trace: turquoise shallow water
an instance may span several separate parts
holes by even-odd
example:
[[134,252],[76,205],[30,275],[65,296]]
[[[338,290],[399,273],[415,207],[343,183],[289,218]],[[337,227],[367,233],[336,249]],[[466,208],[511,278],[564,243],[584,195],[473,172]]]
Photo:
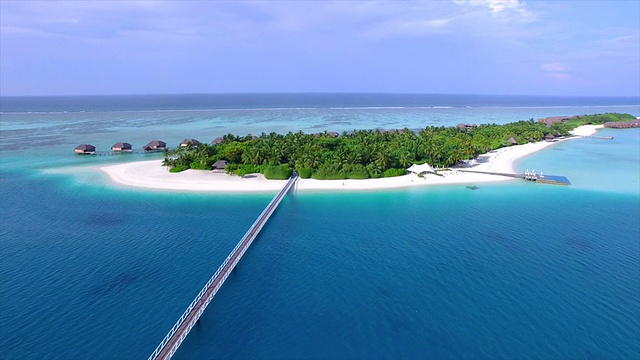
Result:
[[557,143],[547,150],[518,161],[515,165],[517,171],[533,170],[551,175],[562,175],[568,177],[572,184],[571,189],[587,189],[608,192],[615,192],[633,194],[640,194],[640,130],[640,129],[599,129],[596,136],[607,137],[612,136],[614,140],[605,140],[590,138],[581,138]]
[[[480,185],[477,191],[461,185],[382,192],[342,193],[292,193],[285,200],[179,350],[175,358],[586,358],[640,358],[640,192],[637,182],[640,147],[637,129],[613,132],[614,141],[582,139],[562,143],[518,162],[517,168],[540,167],[544,172],[568,176],[574,185],[565,187],[516,182]],[[66,144],[56,145],[42,160],[26,149],[3,151],[0,181],[0,351],[5,359],[76,358],[143,358],[148,356],[273,195],[216,195],[149,192],[111,188],[93,174],[73,176],[39,172],[43,168],[118,161],[67,155]],[[144,138],[153,125],[128,129],[132,138]],[[81,137],[74,129],[68,136]]]
[[[327,130],[340,132],[358,129],[389,129],[402,128],[419,129],[428,126],[454,126],[461,122],[476,123],[503,123],[557,115],[590,114],[608,112],[622,112],[640,116],[640,100],[636,98],[564,98],[501,96],[444,95],[307,94],[238,95],[169,96],[28,98],[0,98],[0,150],[2,154],[0,170],[31,169],[86,164],[89,160],[71,156],[74,147],[82,143],[89,143],[97,147],[97,151],[107,151],[115,142],[124,141],[131,143],[136,150],[154,139],[164,140],[170,147],[177,146],[184,138],[195,138],[206,143],[227,133],[240,135],[295,131],[313,133]],[[89,161],[106,163],[154,158],[159,155],[131,155],[98,157]]]

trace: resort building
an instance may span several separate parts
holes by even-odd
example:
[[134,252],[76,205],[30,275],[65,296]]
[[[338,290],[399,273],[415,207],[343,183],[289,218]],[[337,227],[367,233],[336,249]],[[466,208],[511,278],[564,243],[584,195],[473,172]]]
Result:
[[507,143],[509,143],[513,145],[517,145],[517,141],[512,137],[510,137],[507,141]]
[[467,130],[472,129],[477,127],[477,125],[475,124],[460,123],[456,126],[458,129],[462,129]]
[[224,137],[218,137],[214,139],[211,143],[211,145],[216,145],[222,143],[224,139],[222,138]]
[[182,147],[188,147],[189,145],[194,146],[196,146],[201,143],[198,140],[194,139],[187,138],[182,141],[179,146]]
[[212,166],[212,170],[215,172],[223,172],[225,169],[228,163],[228,161],[226,160],[217,160]]
[[605,129],[606,128],[636,128],[640,127],[640,119],[637,119],[632,121],[618,122],[608,122],[604,124]]
[[158,140],[153,140],[148,144],[143,147],[143,150],[149,152],[160,151],[164,151],[166,148],[166,143],[162,141]]
[[328,136],[333,137],[339,137],[339,133],[334,131],[327,131],[323,132],[313,133],[314,137]]
[[556,138],[553,134],[549,133],[545,135],[544,139],[547,141],[555,141],[555,137]]
[[88,144],[81,144],[77,146],[74,151],[78,154],[85,154],[90,155],[95,154],[96,149],[95,146]]
[[582,116],[575,115],[573,116],[555,116],[544,118],[538,119],[538,123],[539,122],[545,123],[547,127],[551,127],[554,123],[563,122],[565,122],[571,119],[575,118],[579,118]]
[[111,150],[115,152],[131,152],[132,150],[132,145],[128,143],[124,142],[118,142],[111,147]]

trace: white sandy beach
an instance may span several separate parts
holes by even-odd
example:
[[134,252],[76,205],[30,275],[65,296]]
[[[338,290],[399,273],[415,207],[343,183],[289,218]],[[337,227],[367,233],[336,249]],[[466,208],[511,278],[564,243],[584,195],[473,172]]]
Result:
[[[513,165],[515,161],[555,144],[557,142],[539,142],[502,148],[480,156],[465,167],[439,172],[442,176],[427,174],[423,179],[414,174],[388,178],[357,180],[328,180],[300,179],[296,186],[297,190],[367,190],[450,184],[471,184],[485,182],[509,181],[513,178],[493,175],[462,172],[458,170],[467,170],[506,173],[514,173]],[[98,169],[107,174],[113,182],[122,186],[162,190],[212,192],[267,192],[279,190],[285,182],[280,180],[266,180],[262,174],[247,175],[243,178],[236,176],[200,170],[188,170],[178,173],[170,173],[166,167],[161,166],[162,160],[152,160],[99,167]],[[591,136],[602,126],[586,125],[573,130],[572,134],[580,136]]]

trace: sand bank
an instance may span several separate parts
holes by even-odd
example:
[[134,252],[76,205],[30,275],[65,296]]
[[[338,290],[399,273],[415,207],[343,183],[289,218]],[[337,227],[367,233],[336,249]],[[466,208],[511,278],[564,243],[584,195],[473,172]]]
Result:
[[[237,176],[198,170],[186,170],[180,173],[170,173],[167,168],[161,166],[161,160],[137,162],[101,167],[99,169],[107,174],[114,183],[131,187],[165,190],[218,192],[258,192],[277,191],[284,185],[284,181],[278,180],[266,180],[262,174],[254,174],[248,175],[243,178]],[[363,190],[389,189],[406,187],[464,183],[475,183],[511,180],[510,178],[491,175],[467,173],[452,170],[439,172],[442,176],[427,174],[423,179],[414,174],[388,178],[356,180],[352,179],[340,180],[328,180],[300,179],[296,186],[298,190]],[[484,163],[468,168],[473,170],[487,168],[489,172],[497,165],[493,162]]]
[[[328,180],[300,179],[296,187],[300,190],[363,190],[386,189],[420,186],[455,184],[472,184],[485,182],[510,181],[515,179],[502,176],[462,172],[458,170],[468,170],[488,172],[515,173],[513,166],[515,161],[555,144],[557,142],[540,142],[502,148],[480,156],[464,166],[445,171],[437,172],[442,176],[427,174],[423,179],[414,174],[389,178],[357,180]],[[284,181],[276,180],[266,180],[262,174],[247,175],[243,178],[236,176],[199,170],[188,170],[178,173],[170,173],[167,168],[161,166],[162,160],[154,160],[99,167],[99,170],[107,174],[114,183],[125,186],[159,190],[221,192],[267,192],[276,191],[283,186]],[[575,129],[572,134],[582,136],[593,135],[600,126],[586,125]]]
[[604,128],[604,125],[583,125],[569,132],[574,135],[579,136],[590,136],[594,135],[597,131],[599,129]]

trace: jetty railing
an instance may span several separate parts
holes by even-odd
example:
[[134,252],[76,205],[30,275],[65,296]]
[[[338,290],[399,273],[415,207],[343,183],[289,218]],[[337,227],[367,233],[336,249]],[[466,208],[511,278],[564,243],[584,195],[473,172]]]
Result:
[[543,175],[543,173],[536,173],[535,171],[529,172],[528,170],[523,173],[506,173],[485,171],[465,170],[461,169],[457,169],[457,171],[463,172],[502,176],[522,179],[530,181],[534,181],[539,183],[559,185],[570,185],[571,183],[568,178],[564,176],[554,175]]
[[613,136],[604,136],[586,135],[577,135],[578,137],[585,138],[590,138],[602,140],[613,140]]
[[455,169],[460,172],[473,173],[502,176],[517,178],[524,178],[524,174],[510,173],[495,172],[487,171],[465,170],[467,169]]
[[[242,238],[236,245],[217,270],[183,313],[151,355],[148,360],[161,359],[169,359],[176,351],[200,317],[210,302],[241,258],[257,236],[277,207],[282,199],[289,191],[298,178],[298,174],[294,172],[285,185],[271,201],[254,222]],[[171,342],[168,349],[166,346]]]

